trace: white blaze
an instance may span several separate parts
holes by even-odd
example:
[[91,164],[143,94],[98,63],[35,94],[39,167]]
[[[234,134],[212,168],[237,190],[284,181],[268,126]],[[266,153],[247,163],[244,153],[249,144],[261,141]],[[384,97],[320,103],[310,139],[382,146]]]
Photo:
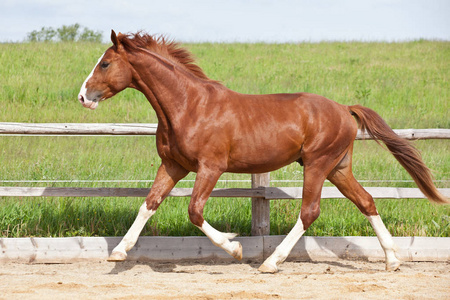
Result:
[[80,90],[80,92],[78,96],[79,101],[81,102],[83,106],[94,110],[98,105],[98,103],[96,100],[95,102],[87,98],[86,91],[87,93],[87,89],[86,87],[87,83],[91,77],[92,77],[97,66],[101,61],[104,55],[104,53],[98,60],[97,64],[94,67],[91,72],[86,79],[83,84]]

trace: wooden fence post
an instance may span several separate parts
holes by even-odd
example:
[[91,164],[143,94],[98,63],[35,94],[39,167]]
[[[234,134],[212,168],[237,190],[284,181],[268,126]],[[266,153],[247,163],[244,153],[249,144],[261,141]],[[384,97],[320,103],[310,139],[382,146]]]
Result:
[[[270,235],[270,201],[262,197],[252,197],[252,210],[251,233],[252,236]],[[270,173],[263,173],[259,174],[251,174],[252,188],[268,187],[270,183]]]

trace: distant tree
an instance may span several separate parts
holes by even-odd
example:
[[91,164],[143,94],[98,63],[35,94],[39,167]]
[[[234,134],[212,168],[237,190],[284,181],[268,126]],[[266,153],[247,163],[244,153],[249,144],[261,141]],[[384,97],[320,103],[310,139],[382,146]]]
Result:
[[75,41],[78,35],[78,31],[80,27],[80,26],[77,22],[76,24],[65,26],[67,25],[64,25],[56,30],[58,34],[58,39],[63,42],[71,41]]
[[79,37],[80,42],[81,41],[94,42],[101,42],[102,40],[102,33],[99,31],[94,31],[87,28],[85,28]]
[[[99,31],[94,31],[80,25],[77,23],[72,25],[64,25],[56,30],[51,27],[42,27],[40,31],[35,30],[27,34],[27,40],[31,42],[43,42],[58,41],[65,42],[72,41],[101,42],[102,40],[102,33]],[[81,27],[83,29],[81,32]]]
[[52,41],[55,36],[56,36],[56,32],[53,28],[49,27],[42,27],[40,31],[35,30],[29,33],[28,33],[27,37],[28,41],[35,42],[45,42]]

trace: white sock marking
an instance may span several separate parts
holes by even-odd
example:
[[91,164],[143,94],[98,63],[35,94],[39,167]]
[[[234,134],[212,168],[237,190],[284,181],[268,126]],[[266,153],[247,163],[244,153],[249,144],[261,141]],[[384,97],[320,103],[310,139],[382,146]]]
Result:
[[378,214],[373,216],[366,216],[373,228],[385,253],[386,259],[386,263],[387,269],[396,269],[400,264],[400,262],[395,255],[396,247],[391,235],[385,226],[380,216]]
[[277,270],[277,265],[283,262],[287,257],[301,237],[305,232],[301,218],[299,217],[297,222],[289,233],[282,242],[275,250],[270,257],[267,258],[263,264],[264,265],[273,269]]
[[126,252],[130,250],[136,243],[139,236],[143,228],[151,216],[154,215],[155,211],[147,209],[147,205],[145,201],[144,201],[134,222],[120,243],[114,248],[113,252],[120,252],[126,254]]
[[238,244],[237,242],[231,242],[230,243],[229,238],[233,238],[237,235],[236,234],[224,233],[221,232],[212,227],[212,226],[205,221],[204,221],[201,227],[198,227],[212,242],[215,245],[225,250],[225,251],[231,255],[233,255],[234,251],[235,251]]

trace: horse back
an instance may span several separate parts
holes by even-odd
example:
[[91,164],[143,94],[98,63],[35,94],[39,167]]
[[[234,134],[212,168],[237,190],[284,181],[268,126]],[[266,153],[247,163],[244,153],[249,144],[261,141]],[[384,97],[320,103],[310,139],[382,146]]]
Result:
[[[255,95],[247,95],[232,92],[226,99],[218,97],[208,102],[209,106],[197,107],[196,114],[190,116],[192,127],[188,131],[189,145],[185,144],[185,149],[190,148],[192,158],[205,156],[209,159],[222,157],[224,170],[231,172],[262,172],[271,171],[296,161],[304,160],[304,156],[308,157],[310,152],[320,153],[333,146],[342,151],[353,141],[356,135],[356,123],[345,106],[321,96],[307,93],[287,94]],[[194,142],[198,147],[192,146]]]

